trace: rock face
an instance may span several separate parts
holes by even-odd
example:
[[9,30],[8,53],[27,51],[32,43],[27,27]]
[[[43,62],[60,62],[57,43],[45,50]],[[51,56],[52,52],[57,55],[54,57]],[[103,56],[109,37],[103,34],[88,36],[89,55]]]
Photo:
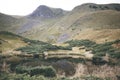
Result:
[[44,18],[50,18],[54,16],[54,14],[50,8],[46,6],[42,5],[43,6],[39,6],[30,16],[31,17],[35,17],[35,18],[39,17]]
[[62,9],[56,8],[51,8],[44,5],[42,5],[38,7],[33,13],[28,16],[34,18],[39,18],[37,17],[42,18],[52,18],[57,17],[63,15],[64,15],[65,10],[64,12]]

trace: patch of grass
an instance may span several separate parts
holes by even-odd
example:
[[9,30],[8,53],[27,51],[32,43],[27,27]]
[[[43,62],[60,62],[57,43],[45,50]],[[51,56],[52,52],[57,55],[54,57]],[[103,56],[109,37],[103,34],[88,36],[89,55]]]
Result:
[[0,47],[1,45],[0,49],[2,53],[7,52],[5,53],[12,51],[17,48],[22,47],[26,45],[28,45],[23,41],[22,40],[23,37],[20,36],[13,33],[4,31],[0,31],[0,44],[1,42]]

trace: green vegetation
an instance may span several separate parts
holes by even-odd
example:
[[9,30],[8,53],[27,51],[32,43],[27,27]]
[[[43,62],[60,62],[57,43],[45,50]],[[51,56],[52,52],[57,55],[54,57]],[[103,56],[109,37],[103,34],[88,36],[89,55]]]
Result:
[[97,56],[105,56],[106,54],[110,55],[110,57],[119,59],[120,57],[120,50],[116,48],[115,48],[111,45],[120,43],[120,40],[116,40],[116,41],[104,43],[105,44],[97,44],[92,46],[93,49],[92,50],[96,57]]
[[81,46],[85,46],[87,49],[92,50],[92,52],[94,55],[95,56],[101,57],[107,55],[105,54],[109,54],[111,58],[115,58],[119,59],[120,57],[120,50],[116,48],[115,48],[111,45],[120,43],[120,40],[116,40],[111,42],[107,42],[102,44],[96,44],[95,42],[88,40],[73,40],[65,42],[69,44],[69,47]]
[[53,50],[64,49],[62,50],[66,49],[70,49],[68,48],[67,48],[59,46],[54,45],[40,41],[36,40],[30,40],[25,38],[22,40],[26,43],[28,43],[28,45],[27,46],[16,49],[17,50],[19,50],[23,52],[30,53],[43,53],[44,51]]
[[52,78],[48,78],[40,75],[41,76],[31,76],[27,74],[10,74],[4,73],[4,75],[0,75],[0,76],[4,76],[1,78],[0,79],[3,80],[113,80],[109,78],[101,78],[94,76],[87,76],[81,77],[70,79],[65,77],[61,78],[55,78],[57,77]]
[[54,61],[55,62],[60,60],[64,60],[74,63],[80,63],[84,64],[85,62],[85,60],[81,58],[74,58],[74,59],[70,57],[66,58],[66,57],[61,58],[54,57],[50,58],[49,58],[46,60],[43,61],[49,62],[53,62]]
[[[94,55],[94,57],[92,59],[92,63],[96,65],[103,65],[107,63],[110,65],[120,65],[119,60],[120,62],[119,58],[120,60],[120,49],[118,48],[113,47],[114,44],[120,44],[120,40],[117,40],[113,41],[100,44],[98,44],[92,41],[88,40],[73,40],[65,42],[69,44],[68,48],[69,47],[80,46],[84,46],[87,48],[85,49],[91,50]],[[107,54],[109,58],[108,61],[104,60],[103,57],[107,56],[105,55]],[[114,58],[115,60],[116,61],[113,60]]]
[[0,79],[1,80],[46,80],[44,76],[34,76],[30,77],[32,76],[25,74],[7,74],[5,73],[1,75],[0,76],[2,76]]
[[17,66],[16,69],[16,73],[21,74],[25,73],[31,75],[29,76],[42,75],[46,77],[55,77],[56,76],[56,72],[54,68],[50,66],[45,66],[39,67],[41,66],[35,67],[31,67],[21,66]]
[[32,53],[41,53],[45,51],[52,50],[57,50],[61,48],[57,46],[56,46],[46,43],[40,41],[36,41],[35,40],[31,41],[27,44],[30,44],[24,47],[19,48],[16,50],[19,50],[23,52]]
[[94,56],[92,60],[92,63],[96,65],[103,65],[107,63],[106,61],[101,58],[103,57],[95,56]]
[[30,72],[31,76],[38,75],[36,74],[44,75],[46,77],[55,77],[56,76],[56,72],[54,68],[52,67],[36,67],[32,69],[31,70]]
[[71,47],[80,46],[90,47],[95,44],[96,44],[96,43],[92,41],[85,39],[87,40],[71,40],[66,42],[67,44],[68,42]]

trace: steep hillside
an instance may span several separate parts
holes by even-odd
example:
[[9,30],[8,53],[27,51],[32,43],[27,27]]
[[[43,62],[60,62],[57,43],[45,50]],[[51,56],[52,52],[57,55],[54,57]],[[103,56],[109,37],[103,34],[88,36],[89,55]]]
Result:
[[120,20],[120,12],[118,11],[109,10],[105,10],[103,11],[97,11],[92,13],[92,12],[88,14],[81,17],[74,22],[70,27],[77,28],[77,27],[82,28],[97,28],[99,29],[104,28],[102,29],[109,28],[120,28],[120,22],[119,24]]
[[[107,16],[109,18],[110,15],[111,17],[111,14],[114,18],[114,16],[115,15],[118,16],[119,16],[119,13],[116,14],[118,15],[115,14],[114,13],[116,12],[114,11],[119,12],[120,5],[118,4],[109,4],[101,5],[90,3],[86,3],[88,4],[84,4],[76,7],[66,16],[62,19],[61,18],[60,22],[56,23],[56,27],[58,25],[62,27],[63,26],[63,27],[67,26],[65,27],[70,27],[72,25],[73,26],[77,24],[79,22],[80,22],[82,23],[77,25],[80,26],[82,24],[87,24],[84,22],[90,21],[91,19],[91,23],[93,23],[92,20],[93,18],[97,18],[95,19],[100,20],[99,17],[100,17],[104,18],[104,15],[106,20]],[[98,8],[91,7],[89,6],[95,6]],[[104,9],[100,7],[104,7],[105,6],[108,8],[104,8]],[[107,12],[107,11],[111,11],[112,12]],[[110,19],[107,20],[111,21],[111,19]],[[102,20],[105,22],[103,18]],[[77,21],[80,20],[82,21]],[[105,14],[104,12],[105,10]],[[115,17],[114,19],[116,19]],[[62,25],[60,25],[61,23]],[[113,15],[112,14],[114,14],[114,15]]]

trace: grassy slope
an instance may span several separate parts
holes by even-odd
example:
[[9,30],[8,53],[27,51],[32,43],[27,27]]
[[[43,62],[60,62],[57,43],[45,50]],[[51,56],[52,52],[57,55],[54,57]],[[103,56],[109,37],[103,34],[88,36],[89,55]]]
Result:
[[94,41],[98,43],[102,43],[108,41],[106,42],[117,40],[115,39],[120,39],[120,29],[103,29],[99,30],[87,29],[88,30],[84,30],[82,31],[78,34],[74,36],[73,35],[73,39],[88,39]]
[[62,50],[67,49],[67,48],[62,47],[50,44],[51,43],[48,43],[36,40],[31,40],[17,35],[9,32],[1,31],[0,34],[0,51],[5,54],[6,53],[7,54],[8,53],[12,53],[14,51],[20,51],[28,53],[43,53],[44,51],[53,50],[64,49]]
[[22,47],[27,45],[23,40],[22,42],[22,38],[16,35],[10,33],[4,32],[0,32],[0,43],[1,41],[0,47],[1,45],[0,49],[2,52],[3,53],[7,53],[12,51],[17,48]]
[[[100,42],[110,41],[118,39],[120,39],[120,22],[119,24],[120,18],[120,12],[116,11],[106,10],[105,11],[101,11],[92,13],[86,16],[83,16],[81,20],[81,18],[74,23],[70,29],[69,29],[70,31],[71,34],[71,32],[75,33],[70,35],[72,35],[72,39],[89,39],[95,41],[99,43]],[[72,29],[74,30],[70,30],[71,29]]]
[[87,28],[94,28],[103,29],[108,28],[106,29],[113,28],[120,28],[120,22],[119,24],[120,18],[120,12],[119,11],[109,10],[106,10],[102,11],[90,12],[90,13],[83,16],[76,20],[71,26],[72,27]]

